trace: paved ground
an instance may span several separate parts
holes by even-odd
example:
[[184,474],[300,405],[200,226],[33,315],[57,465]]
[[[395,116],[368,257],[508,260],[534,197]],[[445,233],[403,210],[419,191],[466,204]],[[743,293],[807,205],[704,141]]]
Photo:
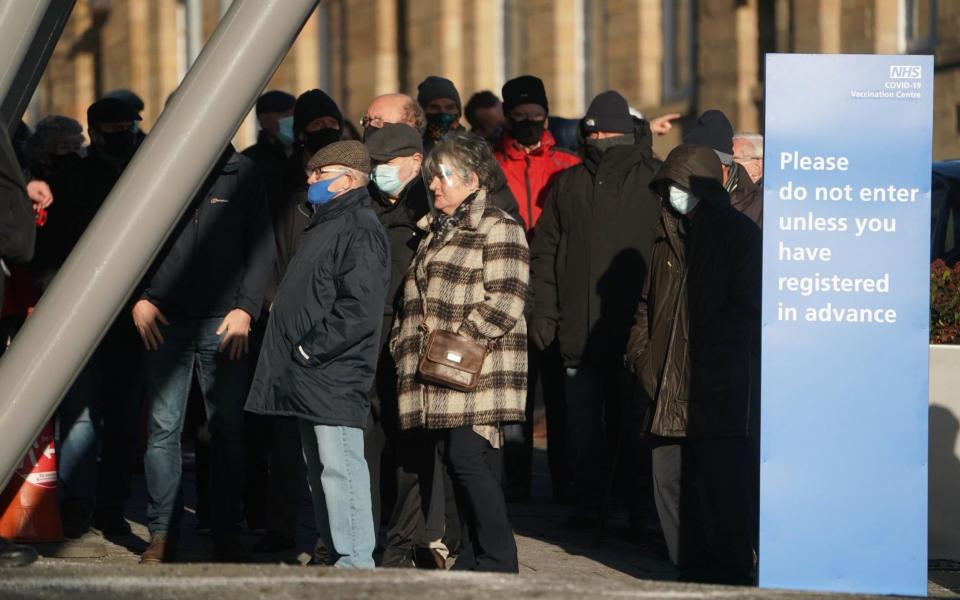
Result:
[[[529,504],[511,504],[512,521],[517,532],[521,569],[519,577],[408,570],[382,570],[359,573],[327,568],[299,566],[314,537],[306,497],[303,506],[304,523],[299,534],[299,551],[280,555],[257,555],[255,565],[209,565],[208,538],[195,534],[193,514],[186,515],[181,553],[186,564],[158,567],[140,567],[136,558],[146,545],[143,492],[139,489],[130,515],[135,535],[106,540],[92,533],[78,544],[43,548],[47,556],[31,568],[6,571],[0,575],[0,598],[114,598],[135,596],[154,599],[191,597],[243,599],[266,596],[279,599],[319,595],[332,600],[343,598],[446,598],[647,598],[688,599],[841,597],[745,588],[694,586],[674,583],[675,571],[657,548],[635,544],[627,539],[625,515],[615,512],[603,540],[597,543],[593,531],[571,531],[564,526],[569,509],[548,503],[543,491],[548,489],[542,451],[538,452],[534,499]],[[957,597],[951,590],[960,592],[960,565],[944,563],[930,573],[930,595],[941,597]],[[102,558],[80,558],[91,545],[107,551]],[[252,545],[256,538],[248,535],[244,539]]]

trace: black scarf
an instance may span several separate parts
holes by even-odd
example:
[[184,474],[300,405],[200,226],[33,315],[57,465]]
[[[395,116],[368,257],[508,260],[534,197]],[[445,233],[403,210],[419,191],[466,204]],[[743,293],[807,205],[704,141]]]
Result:
[[432,246],[438,243],[445,238],[448,233],[459,225],[469,212],[471,205],[477,195],[476,191],[466,198],[451,216],[441,212],[435,215],[431,223],[431,230],[433,234],[430,244]]

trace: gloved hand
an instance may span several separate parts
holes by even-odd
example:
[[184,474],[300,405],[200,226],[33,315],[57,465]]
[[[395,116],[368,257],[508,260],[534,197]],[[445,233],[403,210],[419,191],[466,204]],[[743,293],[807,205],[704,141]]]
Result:
[[557,322],[552,319],[542,317],[533,319],[530,325],[528,334],[530,339],[537,348],[542,351],[551,345],[556,338]]

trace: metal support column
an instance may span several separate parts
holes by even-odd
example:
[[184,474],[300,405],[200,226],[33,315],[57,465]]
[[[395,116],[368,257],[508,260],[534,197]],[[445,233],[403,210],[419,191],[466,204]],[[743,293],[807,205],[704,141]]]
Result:
[[138,152],[0,363],[0,483],[2,487],[79,372],[134,289],[198,189],[317,4],[317,0],[235,0]]
[[12,0],[0,3],[0,119],[10,132],[16,131],[14,125],[20,120],[28,104],[73,8],[76,0],[34,0],[23,2]]

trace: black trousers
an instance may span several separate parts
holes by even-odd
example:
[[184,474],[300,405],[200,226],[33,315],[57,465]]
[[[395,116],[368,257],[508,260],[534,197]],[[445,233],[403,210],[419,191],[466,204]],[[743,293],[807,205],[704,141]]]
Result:
[[[508,517],[506,504],[497,474],[491,466],[489,456],[493,450],[488,441],[474,432],[470,426],[430,432],[452,482],[460,523],[460,548],[455,566],[455,570],[470,570],[517,573],[519,569],[516,544]],[[433,479],[432,472],[428,476]]]
[[754,486],[758,465],[754,464],[752,448],[747,438],[693,439],[656,438],[652,454],[655,499],[671,561],[681,569],[684,580],[708,583],[749,584],[753,582],[755,556],[753,543],[757,514],[754,504]]
[[521,500],[529,498],[531,490],[535,411],[538,402],[542,402],[546,410],[548,444],[547,453],[555,501],[567,496],[568,473],[564,427],[565,420],[563,367],[557,346],[553,346],[541,352],[531,344],[528,349],[528,391],[524,422],[503,426],[504,438],[502,450],[504,475],[509,496]]

